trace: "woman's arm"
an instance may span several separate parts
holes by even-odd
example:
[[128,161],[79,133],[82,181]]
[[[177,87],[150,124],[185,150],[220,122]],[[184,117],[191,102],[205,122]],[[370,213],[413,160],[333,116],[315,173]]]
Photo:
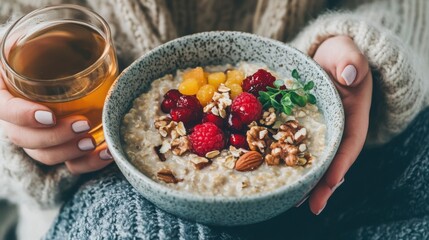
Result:
[[374,94],[373,109],[371,113],[370,127],[367,140],[367,144],[378,144],[385,143],[402,131],[418,113],[423,108],[429,104],[429,82],[427,78],[429,71],[429,41],[425,40],[429,37],[429,3],[424,0],[401,1],[397,0],[386,0],[365,4],[351,12],[332,12],[321,16],[304,29],[291,44],[313,57],[319,46],[327,39],[333,36],[342,35],[349,36],[368,60],[370,66],[375,74],[374,79]]
[[[383,144],[402,131],[418,113],[423,108],[428,105],[428,81],[423,78],[427,72],[429,43],[420,38],[428,34],[429,29],[425,24],[429,19],[429,5],[422,0],[401,2],[397,1],[382,1],[363,5],[354,12],[340,13],[330,13],[320,17],[310,25],[294,40],[293,44],[313,57],[332,77],[342,97],[346,115],[346,124],[342,143],[328,171],[313,191],[310,198],[310,207],[315,214],[319,214],[326,204],[328,199],[343,180],[344,176],[355,160],[362,148],[367,130],[368,131],[367,144]],[[343,73],[346,61],[353,63],[357,70],[356,79],[366,79],[359,84],[352,83],[348,88]],[[372,87],[363,89],[369,82],[372,86],[374,76],[372,110],[371,117],[365,104],[371,100]],[[367,66],[368,62],[372,70],[367,77],[361,75],[367,72],[364,67],[360,67],[362,60]],[[355,61],[353,56],[358,56],[363,55]],[[369,132],[367,122],[370,116],[369,126]]]

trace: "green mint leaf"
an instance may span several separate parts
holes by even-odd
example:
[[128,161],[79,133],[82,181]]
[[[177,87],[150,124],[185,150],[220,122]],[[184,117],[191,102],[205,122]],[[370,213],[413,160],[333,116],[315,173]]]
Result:
[[272,104],[268,101],[266,102],[262,105],[263,109],[268,109],[271,105]]
[[306,85],[305,83],[304,89],[305,91],[309,91],[309,90],[313,89],[314,85],[314,83],[315,82],[312,81],[308,82]]
[[272,92],[270,91],[274,92],[278,92],[279,90],[279,89],[267,86],[267,88],[266,86],[267,91]]
[[297,94],[298,93],[292,92],[291,93],[291,99],[293,103],[301,107],[304,107],[306,104],[306,98]]
[[316,104],[316,97],[312,94],[308,94],[307,96],[308,102],[312,104]]
[[291,98],[290,94],[286,94],[282,97],[281,102],[281,104],[284,106],[288,106],[292,105],[292,102],[290,96]]
[[269,93],[263,91],[259,91],[259,98],[257,98],[261,101],[265,101],[263,102],[270,100],[270,94],[267,94]]
[[274,99],[272,99],[271,102],[272,106],[277,110],[281,111],[282,107],[282,106],[279,102]]
[[283,112],[288,115],[291,115],[292,113],[292,109],[291,108],[287,106],[283,106],[282,108],[282,112]]
[[297,70],[295,69],[293,69],[291,75],[292,73],[292,77],[297,80],[300,80],[300,76]]
[[277,81],[273,81],[275,82],[273,83],[276,88],[279,88],[284,85],[284,81],[280,80],[275,80]]

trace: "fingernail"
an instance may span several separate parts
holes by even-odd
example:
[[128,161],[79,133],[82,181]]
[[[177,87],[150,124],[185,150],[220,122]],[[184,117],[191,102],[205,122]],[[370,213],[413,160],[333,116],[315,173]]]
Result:
[[332,188],[332,192],[333,192],[340,186],[342,186],[340,185],[344,182],[344,178],[343,178],[339,181],[341,182],[339,182]]
[[82,121],[77,121],[73,123],[72,124],[72,129],[75,133],[79,133],[88,131],[90,128],[89,123],[87,121],[81,120]]
[[40,110],[36,111],[34,116],[36,121],[40,123],[40,124],[49,125],[53,125],[54,123],[54,117],[52,113],[48,111],[47,111]]
[[91,150],[95,148],[95,146],[91,138],[83,138],[85,139],[81,139],[78,143],[78,148],[83,151],[86,151]]
[[357,72],[356,68],[352,65],[347,65],[344,69],[341,75],[345,81],[348,87],[349,86],[355,81],[355,80],[357,73]]
[[100,150],[99,155],[100,159],[105,160],[112,160],[113,158],[108,150],[109,149],[105,149],[101,151]]
[[297,206],[297,208],[301,206],[309,197],[309,195],[306,196],[295,205],[296,208]]
[[323,211],[326,206],[327,202],[326,202],[324,206],[323,204],[323,207],[315,214],[318,215]]

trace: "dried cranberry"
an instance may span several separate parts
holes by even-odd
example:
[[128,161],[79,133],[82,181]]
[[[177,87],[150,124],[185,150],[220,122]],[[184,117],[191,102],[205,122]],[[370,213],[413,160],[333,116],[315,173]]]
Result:
[[164,99],[171,99],[177,101],[182,94],[176,89],[172,89],[170,90],[164,95]]
[[257,97],[259,96],[259,91],[266,91],[268,86],[270,87],[274,87],[274,82],[276,78],[270,74],[270,73],[263,69],[260,69],[252,75],[247,77],[246,78],[243,82],[242,86],[244,91],[248,92],[252,94]]
[[167,98],[163,100],[161,104],[161,110],[165,113],[169,113],[171,109],[176,108],[176,101],[172,99],[168,98]]
[[231,134],[229,139],[229,143],[233,146],[237,148],[241,148],[248,149],[249,147],[245,136],[241,134],[233,133],[235,134]]
[[202,123],[209,122],[211,122],[218,126],[219,128],[223,128],[224,124],[224,119],[211,113],[208,113],[203,116]]

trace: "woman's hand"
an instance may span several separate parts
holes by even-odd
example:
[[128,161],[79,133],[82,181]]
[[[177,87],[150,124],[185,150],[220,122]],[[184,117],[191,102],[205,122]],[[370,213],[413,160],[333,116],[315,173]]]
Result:
[[367,60],[357,47],[351,38],[344,36],[337,36],[325,40],[318,48],[314,56],[314,60],[320,64],[330,76],[339,91],[343,103],[345,114],[345,127],[342,141],[336,155],[327,172],[311,193],[309,201],[311,211],[316,215],[320,214],[326,205],[328,200],[338,186],[344,181],[344,177],[346,173],[358,156],[362,149],[365,141],[368,129],[372,92],[372,74]]
[[20,147],[33,159],[47,165],[55,165],[64,162],[72,174],[78,174],[95,171],[100,169],[111,163],[112,158],[108,152],[105,142],[96,148],[93,137],[88,133],[90,126],[88,119],[83,116],[72,116],[61,119],[56,119],[52,111],[45,106],[18,98],[11,95],[8,91],[4,82],[0,76],[0,123],[11,142]]

